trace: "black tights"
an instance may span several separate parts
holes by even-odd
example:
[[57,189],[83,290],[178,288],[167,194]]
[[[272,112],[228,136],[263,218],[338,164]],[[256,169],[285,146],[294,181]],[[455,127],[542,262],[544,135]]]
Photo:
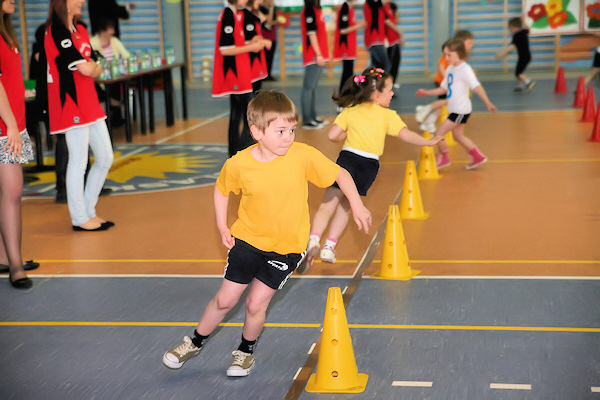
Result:
[[[229,131],[228,135],[229,141],[229,154],[231,158],[235,153],[248,147],[254,143],[247,120],[247,111],[248,105],[252,98],[252,93],[246,93],[244,94],[234,94],[230,95],[230,110]],[[243,125],[242,129],[240,132],[240,125]]]
[[23,188],[23,176],[21,164],[0,164],[0,233],[2,240],[0,244],[0,261],[8,263],[13,281],[26,277],[21,256],[21,239],[22,231],[21,208],[21,199]]

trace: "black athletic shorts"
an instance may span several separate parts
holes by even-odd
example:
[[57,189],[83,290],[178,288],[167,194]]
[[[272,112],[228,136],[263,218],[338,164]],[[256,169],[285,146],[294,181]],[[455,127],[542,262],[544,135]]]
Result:
[[523,58],[519,57],[517,61],[517,63],[515,71],[515,76],[518,78],[525,70],[531,59],[530,57]]
[[448,119],[455,123],[460,124],[466,124],[467,121],[471,114],[461,114],[451,113],[448,117]]
[[281,289],[300,262],[303,254],[291,253],[286,255],[282,255],[274,252],[268,252],[262,251],[241,240],[236,238],[234,247],[228,253],[227,263],[225,267],[225,271],[224,278],[230,281],[242,284],[249,284],[254,277],[271,288],[276,290]]
[[600,52],[599,54],[596,50],[593,62],[593,67],[596,68],[600,68]]
[[[342,150],[339,155],[336,163],[348,171],[352,177],[357,188],[358,192],[361,196],[366,196],[367,192],[373,183],[377,175],[380,165],[379,161],[375,159],[364,157],[350,151]],[[338,188],[337,182],[331,186]]]

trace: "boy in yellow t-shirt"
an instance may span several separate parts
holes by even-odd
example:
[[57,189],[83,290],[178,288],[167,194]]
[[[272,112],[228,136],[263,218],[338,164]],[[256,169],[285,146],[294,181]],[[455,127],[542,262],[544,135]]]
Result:
[[[181,344],[164,354],[163,362],[168,368],[178,369],[189,359],[199,353],[205,341],[233,307],[238,303],[243,292],[250,285],[245,304],[246,313],[240,346],[233,352],[234,360],[227,372],[227,376],[247,376],[255,363],[253,354],[256,343],[265,321],[267,308],[272,297],[285,283],[303,258],[310,230],[310,222],[308,202],[308,181],[319,187],[327,187],[336,182],[349,201],[357,225],[367,233],[371,222],[371,213],[363,204],[350,174],[314,148],[302,143],[294,143],[294,133],[298,120],[298,113],[292,101],[280,91],[260,92],[250,103],[247,114],[252,134],[257,144],[239,152],[225,163],[215,185],[214,201],[217,224],[222,242],[229,250],[225,274],[220,289],[207,306],[191,338],[186,336]],[[238,218],[229,229],[227,221],[229,193],[241,194]]]

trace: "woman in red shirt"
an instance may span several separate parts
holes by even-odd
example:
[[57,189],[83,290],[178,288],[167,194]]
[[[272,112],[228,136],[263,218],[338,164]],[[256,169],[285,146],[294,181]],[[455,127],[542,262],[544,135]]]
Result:
[[[96,231],[108,229],[115,224],[96,216],[96,206],[100,192],[113,161],[113,153],[109,134],[105,122],[106,116],[100,104],[94,85],[94,79],[102,73],[102,68],[91,58],[92,50],[86,28],[78,22],[84,0],[50,0],[48,21],[44,44],[48,63],[48,94],[50,129],[51,134],[65,134],[69,156],[66,175],[67,187],[67,201],[74,231]],[[89,146],[94,154],[94,161],[84,186],[84,175],[87,167]]]
[[22,74],[19,46],[11,21],[11,16],[15,11],[15,3],[9,0],[3,0],[0,15],[1,22],[0,27],[0,98],[0,253],[0,261],[8,261],[10,282],[14,288],[28,288],[32,287],[32,281],[28,278],[24,269],[21,254],[21,234],[22,230],[21,211],[21,198],[23,186],[23,178],[21,166],[34,158],[30,139],[26,130],[25,107],[25,89]]

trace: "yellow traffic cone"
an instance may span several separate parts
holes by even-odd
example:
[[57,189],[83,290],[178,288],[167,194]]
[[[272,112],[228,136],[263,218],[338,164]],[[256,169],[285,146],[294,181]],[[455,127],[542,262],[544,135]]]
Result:
[[[438,125],[441,125],[444,120],[448,118],[449,114],[446,105],[443,105],[441,110],[440,115],[438,122]],[[445,138],[446,144],[450,146],[455,145],[458,143],[454,140],[453,136],[452,131],[450,131],[446,133]]]
[[350,335],[341,291],[339,287],[329,287],[320,348],[316,370],[316,374],[311,375],[306,386],[306,392],[327,393],[359,393],[365,390],[368,378],[367,374],[358,373]]
[[[434,152],[433,147],[429,146],[422,146],[420,152],[420,158],[418,166],[417,175],[419,179],[439,179],[442,177],[439,173],[436,165],[436,161]],[[424,138],[431,139],[431,134],[428,130],[424,132]]]
[[410,159],[407,163],[404,184],[402,192],[400,204],[401,218],[404,219],[425,219],[428,217],[429,213],[424,212],[416,170],[414,161]]
[[417,270],[411,271],[410,263],[407,252],[406,243],[401,223],[399,207],[393,204],[389,209],[384,241],[382,258],[379,272],[371,275],[371,278],[380,279],[409,280],[421,272]]

